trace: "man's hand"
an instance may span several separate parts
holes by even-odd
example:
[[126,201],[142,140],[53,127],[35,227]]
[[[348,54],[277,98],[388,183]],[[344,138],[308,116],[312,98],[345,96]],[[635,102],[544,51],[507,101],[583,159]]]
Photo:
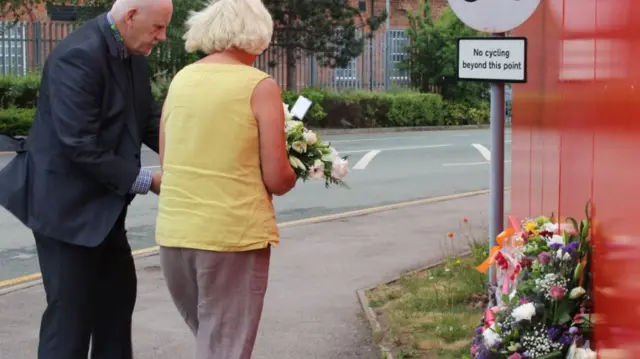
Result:
[[156,194],[159,195],[161,187],[162,177],[163,173],[164,172],[160,171],[159,172],[155,172],[152,174],[152,178],[151,191]]

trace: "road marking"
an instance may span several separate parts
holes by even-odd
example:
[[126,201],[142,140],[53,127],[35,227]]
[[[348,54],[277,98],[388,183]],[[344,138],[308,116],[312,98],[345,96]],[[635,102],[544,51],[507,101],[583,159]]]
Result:
[[486,161],[490,161],[491,157],[491,153],[489,149],[486,147],[480,144],[472,144],[473,147],[477,149],[484,158]]
[[[452,167],[463,166],[467,166],[484,165],[489,164],[491,163],[487,161],[483,161],[481,162],[477,162],[457,163],[446,163],[441,165],[444,167]],[[505,160],[505,163],[511,163],[511,160]]]
[[[382,151],[399,151],[406,150],[425,149],[434,148],[449,147],[453,145],[449,144],[441,144],[439,145],[434,145],[414,146],[396,147],[384,148],[380,148],[377,150]],[[372,151],[372,149],[366,149],[362,150],[357,150],[337,151],[341,154],[356,153],[364,153]]]
[[[367,208],[339,213],[285,222],[278,224],[278,228],[284,228],[301,225],[318,223],[354,217],[413,206],[433,203],[479,195],[489,193],[489,190],[475,191],[429,198]],[[6,294],[3,289],[34,281],[41,279],[41,273],[35,273],[18,277],[2,281],[0,281],[0,295]],[[137,257],[154,254],[158,251],[159,247],[156,246],[132,251],[132,255]],[[508,191],[511,187],[505,187]]]
[[364,170],[367,166],[381,151],[379,150],[371,150],[371,151],[367,153],[354,165],[353,169],[356,170]]

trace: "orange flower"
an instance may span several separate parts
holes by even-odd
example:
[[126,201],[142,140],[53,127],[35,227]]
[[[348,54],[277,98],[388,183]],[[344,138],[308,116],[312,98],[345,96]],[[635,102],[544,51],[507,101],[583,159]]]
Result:
[[454,238],[454,234],[453,232],[449,232],[447,235],[447,236],[449,239],[453,239]]

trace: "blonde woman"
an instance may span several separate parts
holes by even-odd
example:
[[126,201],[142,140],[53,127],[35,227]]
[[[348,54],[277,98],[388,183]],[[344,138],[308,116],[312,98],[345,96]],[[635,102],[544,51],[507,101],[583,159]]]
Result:
[[261,316],[268,278],[271,248],[280,242],[271,195],[283,195],[294,187],[296,178],[285,153],[284,118],[280,87],[267,74],[253,67],[254,60],[269,46],[273,29],[272,18],[260,0],[213,0],[204,10],[192,14],[187,22],[186,49],[190,52],[200,50],[209,55],[180,71],[172,81],[164,106],[160,137],[160,152],[163,174],[156,233],[164,277],[175,305],[196,338],[196,359],[247,359],[251,356]]

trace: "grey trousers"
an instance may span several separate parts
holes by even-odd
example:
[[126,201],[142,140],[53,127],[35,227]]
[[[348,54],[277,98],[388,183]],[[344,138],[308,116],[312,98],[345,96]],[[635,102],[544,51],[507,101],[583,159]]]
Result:
[[161,266],[170,293],[175,305],[196,338],[195,359],[250,359],[253,349],[262,312],[264,298],[267,287],[270,259],[270,248],[241,252],[219,252],[177,248],[160,247]]

